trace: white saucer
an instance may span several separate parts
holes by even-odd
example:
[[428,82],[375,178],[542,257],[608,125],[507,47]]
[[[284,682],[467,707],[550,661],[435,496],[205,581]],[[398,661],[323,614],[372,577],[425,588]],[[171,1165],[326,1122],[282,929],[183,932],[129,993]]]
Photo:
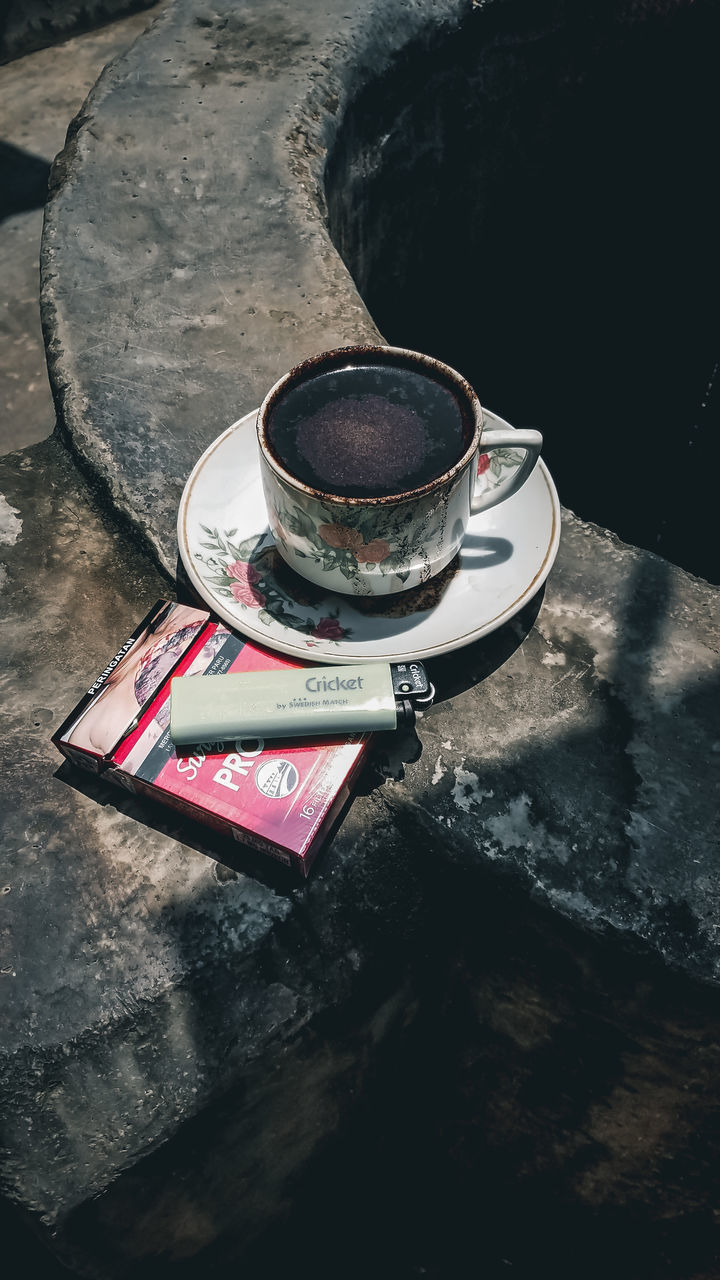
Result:
[[[253,411],[217,437],[197,462],[185,486],[178,514],[179,553],[192,584],[207,605],[229,625],[267,647],[301,659],[337,663],[349,661],[398,661],[414,658],[424,659],[467,645],[502,626],[528,602],[544,582],[555,559],[560,537],[560,508],[555,485],[542,459],[522,489],[513,497],[471,519],[459,560],[423,587],[389,598],[364,601],[325,592],[297,577],[278,556],[268,528],[260,475]],[[484,410],[488,426],[507,427],[507,422]],[[486,483],[493,483],[492,472],[486,472]]]

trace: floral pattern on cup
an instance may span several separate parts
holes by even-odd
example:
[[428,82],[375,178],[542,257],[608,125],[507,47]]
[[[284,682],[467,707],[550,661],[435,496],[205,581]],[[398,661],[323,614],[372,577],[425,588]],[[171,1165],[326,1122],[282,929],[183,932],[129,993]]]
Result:
[[339,642],[352,635],[352,629],[341,625],[337,609],[324,604],[321,612],[303,617],[297,613],[298,604],[278,583],[272,568],[276,553],[272,541],[266,536],[233,543],[237,530],[220,530],[202,524],[201,528],[206,538],[200,544],[206,553],[195,551],[195,558],[203,577],[218,595],[232,598],[242,611],[254,611],[259,622],[268,627],[276,623],[307,636],[306,646],[311,649],[316,641]]
[[442,500],[435,507],[428,503],[425,518],[418,524],[416,507],[404,502],[386,510],[382,537],[375,536],[376,515],[373,509],[344,507],[342,522],[336,519],[337,512],[308,497],[286,506],[276,496],[272,524],[276,540],[287,547],[293,556],[311,560],[324,573],[338,572],[362,594],[362,585],[368,574],[395,575],[400,583],[406,582],[410,572],[402,567],[413,557],[420,560],[446,518]]
[[[306,495],[286,494],[286,501],[280,496],[284,486],[279,483],[266,494],[273,535],[288,559],[309,560],[322,575],[339,573],[358,596],[371,592],[370,581],[377,577],[388,579],[394,575],[398,582],[388,590],[402,589],[410,577],[409,560],[421,567],[415,571],[417,583],[429,577],[435,539],[448,522],[451,491],[442,492],[423,504],[399,503],[384,510],[382,536],[378,536],[378,515],[374,509],[340,504],[334,508]],[[497,448],[478,457],[478,484],[491,489],[522,463],[524,453],[521,449]],[[296,564],[297,572],[304,573],[302,565]],[[316,582],[320,578],[307,574]]]
[[348,550],[357,563],[368,564],[372,563],[379,564],[387,560],[391,553],[391,548],[388,542],[383,539],[374,538],[368,543],[364,543],[362,534],[358,530],[339,523],[320,524],[317,531],[322,541],[332,548],[337,549]]
[[487,487],[491,488],[500,483],[508,471],[516,469],[522,463],[524,455],[523,450],[508,448],[496,448],[485,454],[480,454],[478,458],[477,473],[478,477],[487,476]]

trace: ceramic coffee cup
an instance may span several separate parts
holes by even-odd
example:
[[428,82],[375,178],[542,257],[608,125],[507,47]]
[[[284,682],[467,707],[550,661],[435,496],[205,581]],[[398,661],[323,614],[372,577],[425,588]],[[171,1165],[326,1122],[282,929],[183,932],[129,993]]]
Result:
[[[269,391],[258,412],[257,426],[262,480],[270,527],[280,555],[299,575],[329,590],[357,596],[387,595],[416,587],[441,571],[460,549],[470,517],[511,497],[529,477],[543,445],[537,430],[484,429],[480,401],[470,384],[451,367],[427,355],[388,346],[343,347],[314,356],[284,375]],[[478,475],[487,454],[492,462],[493,452],[507,464],[495,467],[499,483],[486,487]]]

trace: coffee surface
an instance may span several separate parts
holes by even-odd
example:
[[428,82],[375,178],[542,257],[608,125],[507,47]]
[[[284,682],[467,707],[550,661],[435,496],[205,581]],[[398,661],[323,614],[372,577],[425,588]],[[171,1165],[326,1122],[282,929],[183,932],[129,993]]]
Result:
[[397,366],[367,366],[350,367],[318,375],[290,389],[272,410],[267,433],[271,449],[285,468],[301,481],[315,489],[341,496],[374,497],[390,496],[415,489],[444,474],[463,454],[470,427],[464,434],[461,406],[451,391],[428,376]]

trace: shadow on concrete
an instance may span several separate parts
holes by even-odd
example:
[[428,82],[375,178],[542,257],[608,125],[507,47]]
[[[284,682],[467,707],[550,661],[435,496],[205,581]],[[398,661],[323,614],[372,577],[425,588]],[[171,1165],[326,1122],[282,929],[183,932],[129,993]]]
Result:
[[0,1195],[0,1234],[3,1244],[3,1271],[13,1279],[21,1277],[25,1280],[72,1280],[76,1273],[67,1269],[45,1246],[30,1226],[26,1224],[19,1212],[13,1208]]
[[[435,879],[435,927],[426,939],[425,958],[412,957],[422,1005],[338,1139],[287,1187],[294,1211],[252,1246],[243,1271],[247,1277],[280,1276],[310,1257],[318,1280],[331,1280],[343,1255],[343,1276],[444,1280],[556,1277],[560,1279],[684,1280],[717,1275],[718,1242],[713,1210],[718,1192],[717,1066],[702,1049],[716,1039],[720,1013],[716,994],[690,990],[660,968],[628,956],[621,947],[582,934],[490,880],[448,870]],[[652,1123],[668,1129],[659,1143]]]
[[216,863],[216,876],[221,882],[244,873],[250,875],[276,892],[289,895],[298,887],[298,876],[282,864],[212,830],[201,823],[180,815],[164,804],[146,797],[137,797],[98,776],[83,772],[65,760],[53,776],[100,805],[113,808],[152,830],[184,844],[208,857]]
[[[698,933],[696,904],[684,902],[671,879],[678,843],[659,834],[651,852],[658,860],[652,894],[645,897],[627,871],[643,857],[627,832],[640,781],[628,748],[635,729],[622,690],[631,689],[634,707],[652,697],[651,674],[668,613],[670,566],[644,557],[623,586],[612,679],[596,692],[587,729],[546,742],[529,742],[509,770],[471,760],[488,789],[506,796],[532,776],[534,800],[545,830],[569,847],[582,828],[580,854],[552,866],[527,863],[520,848],[489,864],[456,832],[440,851],[437,828],[408,807],[391,819],[412,852],[412,871],[399,867],[410,914],[419,895],[426,920],[401,938],[383,938],[376,955],[389,987],[404,975],[412,992],[401,1027],[373,1047],[372,1069],[363,1077],[341,1069],[326,1082],[337,1118],[299,1170],[287,1174],[276,1221],[255,1240],[243,1214],[246,1185],[234,1186],[236,1156],[250,1116],[264,1107],[244,1078],[110,1187],[101,1201],[73,1213],[68,1232],[111,1262],[129,1215],[143,1205],[175,1205],[213,1226],[205,1243],[189,1257],[143,1256],[126,1273],[136,1280],[191,1280],[238,1265],[249,1280],[293,1274],[387,1280],[465,1280],[466,1276],[601,1280],[693,1280],[716,1275],[720,1248],[715,1212],[720,1190],[720,995],[672,968],[680,961],[700,979],[712,975],[713,947]],[[300,1057],[310,1080],[315,1056],[330,1046],[339,1059],[361,1051],[353,1036],[382,987],[377,971],[362,995],[306,1027]],[[446,686],[464,689],[500,666],[531,626],[540,603],[535,599],[525,616],[464,654],[447,655]],[[312,911],[312,881],[305,910],[282,926],[312,973],[325,948]],[[80,788],[150,824],[148,807],[83,774]],[[716,682],[704,681],[677,695],[712,720],[719,696]],[[202,1046],[214,1017],[209,999],[194,1001],[195,1036]],[[282,1139],[270,1126],[260,1165],[280,1160]],[[584,782],[571,788],[575,806],[563,813],[560,780],[580,773]],[[271,945],[257,961],[268,984],[280,973]],[[532,899],[538,878],[559,894],[554,904]],[[351,903],[346,929],[372,927],[367,911],[353,922]],[[563,918],[563,893],[573,905],[576,923]],[[178,820],[178,837],[189,843],[187,822]],[[178,949],[193,947],[179,930]],[[669,963],[647,953],[648,941]],[[162,829],[174,834],[163,809]]]
[[582,516],[717,583],[720,571],[714,513],[716,439],[720,420],[720,350],[713,301],[718,291],[717,228],[720,212],[712,162],[720,101],[715,63],[720,18],[715,0],[680,3],[588,3],[577,9],[561,0],[509,0],[501,5],[474,6],[460,31],[444,40],[421,42],[385,74],[363,84],[346,112],[326,169],[330,231],[378,328],[389,342],[429,352],[457,367],[475,386],[482,402],[516,425],[538,426],[546,438],[543,453],[564,502]]
[[155,0],[0,0],[0,65],[14,60],[34,51],[62,43],[69,39],[92,31],[152,5]]
[[[625,753],[631,727],[616,696],[606,697],[599,724],[557,746],[529,747],[516,769],[520,778],[541,766],[549,779],[606,764],[598,795],[620,793],[621,804],[612,814],[597,810],[598,835],[607,823],[617,836],[617,850],[604,849],[595,866],[575,867],[580,894],[604,872],[613,880],[612,899],[637,919],[622,935],[588,913],[585,929],[569,923],[558,910],[533,902],[511,856],[491,867],[478,865],[477,853],[454,864],[434,859],[430,837],[415,842],[433,909],[431,925],[411,958],[420,1009],[338,1138],[288,1187],[293,1212],[250,1248],[245,1275],[281,1275],[299,1258],[312,1257],[314,1276],[330,1279],[342,1255],[344,1275],[459,1280],[472,1276],[598,1280],[687,1280],[718,1275],[720,1244],[715,1207],[720,1189],[720,995],[643,952],[642,932],[668,960],[694,959],[700,980],[711,973],[693,912],[681,902],[661,904],[665,877],[658,874],[652,907],[623,882],[631,853],[625,823],[638,779]],[[667,613],[670,569],[664,561],[644,559],[626,584],[612,683],[632,686],[637,699],[651,694],[649,677]],[[716,681],[705,681],[682,699],[716,715],[720,689]],[[491,791],[508,781],[491,769],[481,775]],[[666,855],[676,860],[680,851],[670,838]],[[588,804],[592,808],[596,784],[589,781]],[[675,954],[663,944],[675,932]]]
[[8,143],[0,141],[0,221],[15,214],[43,207],[46,200],[50,166],[49,162],[22,150]]
[[435,702],[440,703],[459,694],[483,681],[499,669],[522,644],[532,629],[543,602],[545,591],[544,585],[527,604],[510,621],[487,636],[464,648],[430,659],[426,664],[436,691]]

